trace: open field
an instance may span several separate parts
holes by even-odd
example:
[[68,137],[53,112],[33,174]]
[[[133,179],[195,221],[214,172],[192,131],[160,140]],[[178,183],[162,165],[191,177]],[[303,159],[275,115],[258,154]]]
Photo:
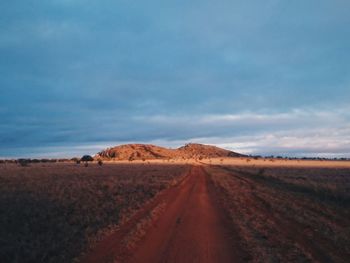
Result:
[[27,167],[23,167],[13,164],[0,164],[0,262],[72,262],[89,244],[93,244],[95,238],[115,229],[116,225],[126,220],[137,210],[160,191],[175,183],[189,169],[184,165],[155,165],[135,164],[131,165],[119,164],[105,164],[101,166],[92,163],[88,167],[71,163],[47,163],[43,164],[31,164]]
[[268,166],[281,167],[289,167],[291,168],[296,167],[325,168],[350,168],[350,161],[330,160],[310,160],[294,159],[288,160],[290,159],[264,158],[243,157],[237,158],[227,158],[210,158],[202,159],[201,163],[207,164],[243,166],[255,167],[256,166],[265,166],[270,167]]
[[221,202],[230,215],[232,224],[237,227],[242,242],[249,252],[250,258],[253,262],[347,262],[350,256],[350,170],[346,168],[339,168],[281,167],[270,167],[234,166],[227,165],[223,166],[207,166],[206,169],[210,175],[216,188],[220,190]]
[[72,262],[76,260],[82,262],[348,262],[350,255],[350,163],[343,161],[310,161],[267,159],[229,158],[212,158],[199,161],[191,160],[159,160],[124,162],[106,162],[102,167],[92,163],[87,167],[71,163],[32,164],[28,167],[21,167],[14,164],[0,164],[0,213],[1,217],[0,256],[6,262]]

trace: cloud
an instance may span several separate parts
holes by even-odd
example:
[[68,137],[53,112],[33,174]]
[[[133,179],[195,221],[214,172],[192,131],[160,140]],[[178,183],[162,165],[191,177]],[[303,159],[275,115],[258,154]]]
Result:
[[[342,132],[349,126],[348,104],[350,97],[349,51],[350,39],[348,8],[350,3],[343,1],[263,1],[221,1],[218,5],[208,1],[179,1],[175,2],[149,1],[136,4],[132,1],[80,1],[62,0],[42,1],[30,0],[23,2],[16,0],[1,2],[0,39],[0,119],[0,156],[26,154],[55,151],[55,147],[64,147],[68,154],[80,145],[95,145],[134,141],[153,142],[175,145],[191,140],[198,140],[239,146],[239,150],[255,153],[275,152],[301,153],[325,151],[331,153],[348,154],[346,142],[341,149],[340,144],[348,139]],[[318,140],[319,148],[309,142]]]
[[334,128],[339,129],[344,126],[349,125],[350,116],[346,110],[325,111],[307,110],[296,109],[289,112],[281,113],[265,113],[265,114],[249,112],[245,112],[238,114],[210,114],[186,116],[172,116],[162,115],[135,117],[135,120],[142,122],[146,125],[153,125],[159,128],[160,127],[167,129],[179,131],[179,134],[183,134],[187,131],[191,131],[195,133],[202,133],[206,135],[214,136],[217,134],[224,136],[232,134],[251,134],[263,132],[276,132],[286,130],[304,130],[317,129]]
[[[148,124],[153,123],[160,129],[166,129],[169,136],[169,140],[178,140],[184,135],[189,139],[180,141],[183,143],[191,141],[203,143],[210,143],[244,153],[251,154],[267,154],[295,156],[350,156],[350,117],[348,109],[340,109],[332,111],[326,111],[304,110],[298,109],[287,113],[265,114],[248,113],[224,115],[210,115],[186,117],[182,118],[178,116],[174,117],[164,116],[160,116],[146,117],[143,121]],[[174,130],[174,134],[170,133]]]
[[[100,116],[94,116],[92,111],[88,119],[89,123],[80,124],[76,127],[67,120],[66,124],[61,124],[57,127],[54,122],[42,124],[28,121],[27,127],[22,127],[16,131],[12,131],[11,135],[2,133],[2,144],[12,149],[17,155],[36,144],[38,149],[51,155],[62,153],[65,149],[70,155],[87,152],[92,154],[104,148],[118,144],[135,142],[159,144],[164,146],[177,147],[189,142],[213,144],[236,151],[247,154],[301,156],[350,156],[350,118],[349,111],[345,108],[332,111],[323,111],[295,109],[290,112],[265,114],[249,112],[238,114],[175,116],[160,115],[148,116],[134,116],[130,118],[114,118],[110,115]],[[9,155],[3,150],[2,155]]]

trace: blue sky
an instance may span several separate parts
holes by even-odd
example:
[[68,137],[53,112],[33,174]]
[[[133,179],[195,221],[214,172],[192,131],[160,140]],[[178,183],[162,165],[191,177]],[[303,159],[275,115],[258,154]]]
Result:
[[214,144],[244,153],[307,156],[350,157],[350,15],[350,2],[345,0],[324,1],[320,0],[297,1],[177,1],[173,2],[157,1],[30,0],[24,1],[13,0],[0,2],[0,157],[69,157],[86,153],[94,153],[108,146],[132,142],[152,143],[173,147],[189,142]]

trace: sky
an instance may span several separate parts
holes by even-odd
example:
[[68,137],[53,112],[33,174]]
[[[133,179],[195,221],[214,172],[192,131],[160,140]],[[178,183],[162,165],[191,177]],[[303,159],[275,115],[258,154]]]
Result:
[[106,147],[132,142],[150,143],[174,148],[189,142],[212,144],[246,154],[297,156],[350,157],[350,2],[346,0],[307,0],[283,1],[279,0],[165,1],[101,0],[14,0],[0,2],[0,158],[27,157],[70,157],[96,153]]

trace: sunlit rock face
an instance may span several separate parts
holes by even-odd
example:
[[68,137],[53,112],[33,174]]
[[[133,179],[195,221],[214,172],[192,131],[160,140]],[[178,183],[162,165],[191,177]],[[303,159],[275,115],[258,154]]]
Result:
[[121,160],[136,159],[155,159],[178,158],[202,158],[225,157],[237,157],[242,156],[241,154],[224,149],[214,146],[199,144],[190,143],[176,149],[171,149],[158,146],[154,145],[144,144],[129,144],[117,146],[110,148],[104,150],[96,154],[96,157],[107,159],[116,159]]

